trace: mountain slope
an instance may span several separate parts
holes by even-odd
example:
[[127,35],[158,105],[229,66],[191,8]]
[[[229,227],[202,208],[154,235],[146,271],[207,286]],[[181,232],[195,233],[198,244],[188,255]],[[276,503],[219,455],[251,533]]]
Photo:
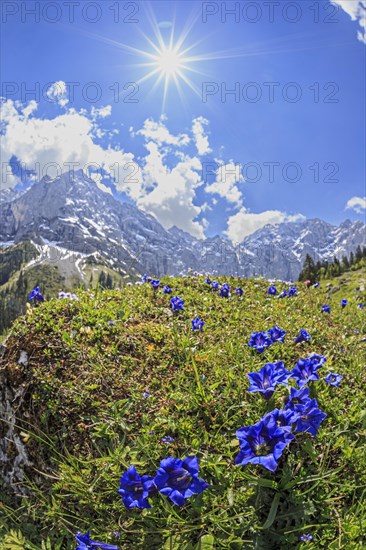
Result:
[[[177,275],[190,269],[217,274],[276,277],[286,280],[295,280],[298,276],[307,252],[316,259],[330,259],[335,255],[340,257],[355,250],[357,246],[365,244],[365,225],[360,222],[345,221],[338,227],[318,219],[312,219],[301,222],[265,226],[247,237],[238,245],[218,236],[203,240],[198,240],[176,227],[166,231],[154,217],[130,204],[122,203],[103,191],[81,171],[65,173],[53,180],[45,178],[11,201],[3,200],[0,204],[0,242],[11,243],[29,240],[42,247],[43,261],[50,261],[50,257],[59,252],[64,258],[70,251],[68,261],[75,263],[91,255],[109,263],[110,269],[116,269],[124,276],[136,276],[146,272],[154,276]],[[70,269],[77,273],[78,267]],[[67,266],[63,260],[63,270]]]

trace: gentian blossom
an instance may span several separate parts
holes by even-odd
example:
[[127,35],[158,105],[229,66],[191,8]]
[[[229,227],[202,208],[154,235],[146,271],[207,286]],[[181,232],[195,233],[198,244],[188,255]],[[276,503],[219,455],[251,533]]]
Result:
[[316,364],[319,365],[323,365],[327,360],[323,355],[312,353],[308,358],[312,366]]
[[296,288],[297,287],[291,286],[290,287],[288,291],[288,296],[297,296],[298,292]]
[[248,346],[251,347],[255,348],[259,353],[262,353],[266,347],[270,346],[273,343],[270,337],[267,332],[255,332],[251,334]]
[[296,432],[308,432],[314,436],[316,436],[321,422],[325,419],[327,415],[322,411],[318,408],[318,404],[316,399],[312,399],[303,405],[295,405],[294,410],[297,413],[299,413],[299,417],[296,423],[296,427],[295,428]]
[[219,288],[219,283],[217,281],[213,281],[212,283],[212,287],[215,291],[216,290]]
[[248,376],[251,385],[248,390],[250,392],[261,392],[265,399],[272,397],[276,385],[279,384],[287,385],[290,374],[284,367],[284,363],[282,361],[275,363],[268,363],[261,368],[258,372],[249,373]]
[[277,294],[277,290],[275,286],[273,285],[269,287],[267,292],[269,293],[267,294],[273,295]]
[[267,417],[271,417],[276,423],[278,427],[285,429],[292,430],[292,424],[297,421],[299,416],[296,412],[291,409],[275,409],[263,416],[263,419],[267,419]]
[[163,289],[163,293],[166,294],[170,294],[172,293],[172,289],[167,285],[165,285]]
[[364,307],[365,307],[363,303],[361,303],[356,306],[360,309],[364,309]]
[[135,466],[131,465],[120,479],[120,488],[117,492],[122,496],[122,500],[127,509],[130,509],[135,507],[140,508],[151,508],[151,506],[147,499],[148,499],[149,493],[153,488],[153,477],[151,476],[145,475],[141,477],[137,472]]
[[236,435],[239,440],[240,450],[235,462],[243,466],[249,463],[258,464],[273,472],[278,468],[278,461],[287,445],[294,439],[294,435],[287,429],[278,427],[274,418],[270,414],[252,426],[246,427],[245,426],[236,431]]
[[317,369],[321,367],[321,363],[318,363],[314,361],[312,362],[310,358],[304,359],[299,359],[294,368],[291,372],[290,377],[295,380],[300,388],[304,386],[310,381],[315,380],[313,381],[319,380],[319,376],[316,374]]
[[142,284],[143,283],[146,283],[147,281],[147,274],[144,274],[141,279]]
[[243,291],[241,287],[237,287],[235,290],[235,295],[241,296],[243,295]]
[[163,437],[162,437],[161,441],[165,444],[170,445],[173,441],[174,443],[174,438],[170,436],[165,436]]
[[203,321],[198,317],[195,318],[195,319],[191,321],[192,326],[192,330],[196,330],[201,331],[203,330],[203,325],[204,327],[205,322]]
[[151,394],[147,389],[142,395],[143,398],[146,399],[151,396]]
[[306,386],[299,390],[293,387],[290,388],[290,393],[287,403],[286,401],[285,409],[292,409],[297,405],[303,405],[310,401],[310,391],[309,387],[306,387]]
[[286,334],[286,331],[277,326],[275,326],[268,330],[268,333],[270,337],[273,342],[279,342],[283,343],[284,342],[284,338]]
[[174,311],[183,310],[184,306],[184,302],[182,299],[177,296],[174,296],[170,301],[171,306],[173,310]]
[[317,288],[320,287],[320,283],[318,282],[317,282],[311,286],[313,286],[313,288]]
[[333,373],[329,373],[326,377],[325,381],[327,385],[338,387],[340,382],[343,378],[343,376],[339,374]]
[[320,310],[324,313],[325,312],[329,314],[330,314],[331,309],[329,305],[325,304],[323,306],[322,304],[322,309]]
[[163,495],[168,496],[176,506],[183,506],[188,498],[196,494],[203,492],[209,485],[202,479],[198,477],[199,468],[198,461],[196,456],[188,456],[183,461],[179,459],[171,457],[167,457],[161,461],[160,466],[154,479],[154,483],[157,488]]
[[305,542],[313,540],[313,538],[311,534],[303,534],[305,535],[300,536],[299,540]]
[[311,338],[310,334],[304,329],[300,329],[299,335],[296,337],[295,342],[296,343],[300,343],[305,341],[309,341]]
[[207,277],[204,282],[207,284],[211,284],[211,281],[209,277]]
[[33,301],[37,301],[44,302],[44,298],[41,293],[40,291],[40,287],[37,286],[31,291],[28,297],[28,301],[35,300]]
[[287,292],[285,288],[278,296],[278,298],[283,298],[287,296]]
[[93,541],[90,537],[90,530],[84,534],[80,533],[80,532],[76,534],[76,541],[78,545],[75,550],[88,550],[92,549],[107,550],[119,550],[117,546],[96,541]]
[[348,300],[346,299],[342,299],[341,301],[341,305],[342,309],[346,307],[348,303]]
[[160,280],[151,279],[150,283],[155,291],[156,290],[157,290],[160,284]]
[[222,297],[228,297],[230,292],[230,286],[226,283],[224,283],[221,288],[219,292],[219,295]]

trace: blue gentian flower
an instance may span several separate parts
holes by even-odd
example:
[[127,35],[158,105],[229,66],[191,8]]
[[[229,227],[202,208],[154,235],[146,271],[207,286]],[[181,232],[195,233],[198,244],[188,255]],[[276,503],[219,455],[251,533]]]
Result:
[[93,541],[90,537],[90,531],[87,531],[84,535],[80,532],[76,534],[76,541],[78,545],[75,550],[88,550],[92,549],[109,550],[119,550],[117,546],[96,541]]
[[278,296],[278,298],[283,298],[287,296],[287,292],[285,288]]
[[309,361],[312,366],[319,365],[321,366],[322,365],[326,362],[327,359],[322,355],[314,353],[312,353],[308,358]]
[[230,292],[230,286],[226,283],[224,283],[221,288],[219,292],[219,295],[222,297],[228,297]]
[[322,308],[321,311],[330,314],[331,310],[330,306],[326,304],[325,304],[321,306],[323,307]]
[[191,321],[192,326],[192,330],[196,330],[201,331],[203,330],[203,325],[204,327],[205,322],[203,321],[198,317],[195,318],[195,319]]
[[142,284],[143,283],[146,283],[147,281],[147,274],[144,274],[141,279]]
[[310,381],[315,380],[313,381],[319,380],[319,376],[317,375],[316,370],[321,367],[321,363],[312,362],[309,357],[305,359],[299,359],[294,368],[290,373],[290,377],[295,380],[300,388],[304,386]]
[[198,461],[196,456],[188,456],[183,461],[177,458],[167,457],[161,461],[160,466],[154,479],[154,484],[160,492],[171,499],[173,503],[179,506],[183,506],[188,498],[196,494],[203,492],[209,485],[202,479],[198,477],[199,468]]
[[327,415],[322,411],[318,408],[318,404],[316,399],[312,399],[303,405],[294,405],[294,411],[300,414],[295,427],[296,432],[308,432],[314,436],[316,436],[321,422],[325,419]]
[[296,343],[300,343],[305,341],[309,341],[311,338],[310,334],[304,329],[300,329],[299,335],[296,337],[295,342]]
[[299,540],[305,542],[313,540],[313,538],[311,534],[303,534],[305,535],[300,536]]
[[365,307],[363,303],[361,303],[356,306],[360,309],[364,309],[364,307]]
[[291,286],[290,287],[288,291],[288,296],[297,296],[298,292],[296,288],[297,287]]
[[170,436],[163,436],[161,440],[164,444],[168,444],[169,446],[173,441],[174,443],[174,438]]
[[207,284],[211,284],[211,281],[209,277],[207,277],[204,282]]
[[243,291],[241,287],[237,287],[235,290],[235,295],[241,296],[243,295]]
[[170,301],[171,306],[173,310],[174,311],[183,310],[184,306],[184,302],[182,299],[177,296],[174,296]]
[[275,409],[263,416],[263,419],[267,419],[267,417],[271,417],[276,423],[278,427],[285,429],[292,430],[292,424],[297,421],[299,416],[296,412],[291,409]]
[[284,342],[284,338],[286,334],[286,331],[277,326],[275,326],[268,330],[268,333],[270,337],[273,342],[279,342],[283,343]]
[[346,299],[342,299],[341,301],[341,305],[342,309],[346,307],[348,303],[348,300]]
[[269,287],[267,292],[268,292],[269,295],[273,295],[277,294],[277,290],[275,286],[273,285]]
[[240,451],[234,462],[243,466],[249,463],[258,464],[273,472],[278,468],[278,461],[287,445],[294,439],[294,436],[289,430],[278,427],[274,418],[269,415],[252,426],[239,428],[236,433],[237,438],[239,439]]
[[267,332],[255,332],[251,334],[248,346],[251,347],[255,348],[259,353],[262,353],[266,347],[270,346],[273,343],[270,337]]
[[172,293],[172,289],[167,285],[165,285],[163,289],[163,293],[166,294],[170,294]]
[[313,288],[317,288],[320,287],[320,283],[318,282],[317,282],[311,286],[313,286]]
[[130,509],[135,507],[140,508],[151,508],[151,506],[147,499],[148,499],[149,493],[153,487],[153,477],[151,476],[145,475],[141,477],[137,472],[135,466],[131,465],[120,479],[120,488],[117,492],[122,496],[122,500],[127,509]]
[[299,390],[293,387],[290,388],[290,394],[286,403],[285,408],[286,409],[293,409],[295,405],[303,405],[310,401],[310,391],[309,387],[306,387],[306,386]]
[[36,301],[44,302],[44,298],[41,293],[40,291],[40,287],[38,286],[31,291],[28,297],[28,301],[30,301],[34,299]]
[[142,395],[143,398],[146,399],[151,396],[151,394],[147,389]]
[[249,373],[248,376],[251,385],[248,390],[250,392],[261,392],[265,399],[272,397],[276,385],[279,384],[287,385],[290,374],[284,367],[284,363],[282,361],[275,363],[268,363],[261,368],[258,372]]
[[160,284],[160,280],[151,279],[150,283],[155,291],[156,290],[157,290]]
[[325,381],[327,385],[335,386],[338,387],[340,382],[343,378],[343,376],[339,374],[333,373],[329,373],[326,377]]
[[219,283],[217,281],[213,281],[212,283],[212,287],[215,291],[216,290],[219,288]]

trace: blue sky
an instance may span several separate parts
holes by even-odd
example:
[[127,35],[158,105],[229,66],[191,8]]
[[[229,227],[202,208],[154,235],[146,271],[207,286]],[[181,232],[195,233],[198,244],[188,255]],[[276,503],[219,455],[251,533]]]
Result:
[[[222,233],[237,241],[266,223],[319,217],[336,224],[347,218],[365,220],[365,68],[364,0],[312,1],[278,3],[259,2],[80,2],[72,17],[65,3],[42,3],[38,20],[29,12],[37,2],[5,2],[2,6],[2,95],[4,99],[2,166],[16,158],[29,169],[39,163],[39,174],[70,162],[100,166],[103,184],[121,199],[131,201],[156,216],[166,228],[174,224],[199,237]],[[8,172],[1,186],[16,186],[20,181]],[[175,53],[169,52],[169,40],[173,33],[173,51],[183,33],[187,36]],[[167,72],[170,76],[164,101],[164,83]],[[241,9],[235,14],[224,13],[237,5]],[[117,183],[113,183],[117,163],[120,168]],[[155,60],[140,52],[155,53]],[[150,78],[145,78],[151,69],[157,72]],[[162,43],[167,45],[168,53],[162,52]],[[181,90],[176,89],[173,72]],[[225,95],[225,89],[237,92]]]

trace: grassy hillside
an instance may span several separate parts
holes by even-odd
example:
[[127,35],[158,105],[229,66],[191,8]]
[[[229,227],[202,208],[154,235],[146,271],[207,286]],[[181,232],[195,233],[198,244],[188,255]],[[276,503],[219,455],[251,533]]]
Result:
[[[157,292],[148,284],[110,291],[79,292],[79,301],[51,300],[29,310],[15,322],[0,364],[3,421],[0,427],[0,438],[9,442],[3,449],[3,475],[13,476],[15,462],[20,472],[13,479],[13,490],[0,485],[0,549],[75,549],[75,532],[91,530],[92,538],[126,549],[168,549],[172,550],[326,548],[362,549],[366,547],[366,503],[365,310],[357,307],[358,300],[366,302],[366,294],[353,279],[327,298],[326,282],[319,288],[306,289],[298,282],[298,295],[281,299],[267,295],[268,281],[221,278],[231,286],[231,295],[225,299],[199,276],[163,279]],[[252,426],[274,408],[282,409],[288,400],[289,388],[278,384],[271,399],[264,399],[260,393],[249,392],[248,372],[256,372],[267,363],[282,361],[288,370],[312,353],[324,355],[327,361],[316,371],[320,379],[307,384],[325,415],[316,436],[300,432],[285,449],[274,473],[257,464],[235,465],[240,446],[235,431],[244,426]],[[183,458],[196,455],[199,462],[199,476],[210,485],[202,493],[189,497],[184,506],[177,506],[160,492],[149,497],[152,509],[126,509],[118,492],[121,475],[133,464],[139,473],[154,476],[162,459],[169,457]],[[261,353],[247,345],[252,332],[268,330],[275,325],[287,331],[283,343],[276,342]],[[327,385],[324,380],[331,371],[343,376],[338,388]],[[184,311],[171,312],[170,298],[177,295],[184,300]],[[205,322],[203,332],[191,331],[191,320],[198,316]],[[311,340],[295,344],[300,328],[310,332]],[[162,288],[166,283],[174,290],[172,295],[163,295]],[[21,458],[24,449],[27,455],[23,481]],[[324,302],[331,306],[331,314],[320,312]],[[245,293],[240,297],[232,292],[239,285]],[[307,543],[298,539],[307,533],[313,537]],[[343,310],[339,302],[344,297],[350,301]],[[361,271],[351,274],[361,280],[366,274]],[[288,384],[297,387],[294,378]]]
[[83,277],[75,266],[75,261],[62,261],[44,262],[34,265],[30,262],[40,256],[37,248],[30,242],[25,241],[4,249],[0,249],[0,335],[5,335],[14,320],[21,314],[25,313],[27,297],[36,284],[42,286],[44,297],[48,300],[55,296],[61,291],[73,291],[79,288],[96,287],[101,274],[108,276],[112,286],[121,286],[123,280],[122,276],[118,271],[111,269],[107,262],[98,261],[92,256],[88,257],[81,265]]

